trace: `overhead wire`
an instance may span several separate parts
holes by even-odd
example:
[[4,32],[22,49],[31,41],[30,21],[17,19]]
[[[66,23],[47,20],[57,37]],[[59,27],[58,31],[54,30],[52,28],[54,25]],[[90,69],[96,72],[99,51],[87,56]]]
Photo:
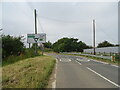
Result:
[[[37,19],[39,27],[38,28],[40,27],[42,32],[44,33],[44,30],[42,25],[40,21],[40,18],[38,18],[38,11],[37,14]],[[29,2],[26,2],[31,10],[32,12],[34,9],[33,5]]]
[[40,16],[38,12],[39,18],[42,18],[54,21],[66,23],[83,23],[81,24],[86,23],[91,23],[87,21],[87,22],[74,21],[67,21],[54,18],[47,17],[43,16]]
[[[25,16],[29,18],[30,21],[32,21],[30,16],[21,8],[20,9],[19,5],[13,5],[16,9],[17,7],[19,11],[20,10]],[[15,4],[17,3],[13,3],[11,4]]]
[[[38,20],[38,23],[40,27],[42,32],[44,33],[44,30],[42,25],[40,21],[40,18],[36,19]],[[37,16],[38,18],[38,13]]]
[[[44,29],[42,24],[41,23],[40,19],[43,18],[50,20],[57,21],[57,22],[70,23],[76,23],[80,24],[83,23],[81,24],[86,23],[84,24],[89,23],[91,22],[87,22],[73,21],[67,21],[53,18],[51,18],[39,15],[39,12],[37,12],[38,22],[39,27],[40,26],[42,32],[44,33]],[[99,30],[106,35],[106,36],[114,41],[116,40],[114,39],[107,34],[104,30],[104,29],[100,27],[101,26],[97,24],[99,23],[96,24],[97,28],[100,28],[96,30]],[[27,4],[31,11],[33,12],[34,8],[32,4],[31,3],[26,1]],[[24,14],[28,16],[24,11],[23,12]]]
[[110,38],[110,34],[109,36],[104,30],[106,29],[103,29],[97,22],[96,26],[100,29],[96,29],[102,32],[102,34],[103,32],[105,36],[109,38],[113,41],[117,41],[111,37]]

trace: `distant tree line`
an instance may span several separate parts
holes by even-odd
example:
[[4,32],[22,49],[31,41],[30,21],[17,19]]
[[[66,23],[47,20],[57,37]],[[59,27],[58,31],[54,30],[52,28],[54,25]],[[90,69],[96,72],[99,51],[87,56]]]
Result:
[[82,41],[78,41],[78,39],[73,38],[69,38],[65,37],[67,38],[62,38],[57,41],[56,42],[52,44],[51,42],[50,44],[50,41],[47,42],[43,45],[47,48],[51,48],[54,50],[52,51],[59,52],[70,52],[74,51],[79,52],[83,52],[83,49],[92,48],[92,47],[87,45],[83,42]]
[[[75,52],[73,51],[79,52],[83,52],[83,49],[89,49],[94,47],[90,46],[89,46],[84,43],[85,42],[79,41],[77,40],[79,39],[69,38],[65,37],[67,38],[62,38],[57,41],[54,43],[53,44],[49,41],[45,43],[44,44],[45,48],[50,48],[54,50],[52,51],[59,52],[73,52],[71,51]],[[119,46],[117,43],[116,45],[109,43],[111,42],[105,41],[102,42],[97,45],[97,48],[106,47],[112,47]]]
[[117,45],[111,44],[111,43],[107,41],[102,41],[104,42],[99,43],[97,47],[99,48],[102,47],[108,47],[119,46]]
[[[58,40],[54,43],[53,44],[49,41],[45,43],[44,44],[45,49],[47,49],[47,51],[62,52],[75,52],[73,51],[78,52],[83,52],[83,49],[87,49],[92,48],[92,46],[88,46],[88,45],[81,41],[77,41],[79,40],[75,38],[69,38],[65,37],[67,38],[62,38]],[[18,37],[14,37],[9,35],[2,35],[2,58],[5,58],[9,56],[14,55],[18,56],[22,53],[25,53],[26,48],[25,47],[23,42],[23,38],[22,36]],[[117,45],[112,44],[107,41],[105,41],[100,43],[99,43],[97,47],[99,48],[102,47],[119,46]],[[33,49],[33,51],[31,51],[31,55],[33,55],[34,51],[34,43],[32,47]],[[27,52],[29,52],[28,50]]]

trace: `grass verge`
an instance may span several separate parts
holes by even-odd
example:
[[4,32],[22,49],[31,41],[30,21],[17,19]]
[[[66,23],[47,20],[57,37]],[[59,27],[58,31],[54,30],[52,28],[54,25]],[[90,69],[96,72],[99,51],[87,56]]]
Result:
[[21,53],[21,54],[17,56],[15,55],[11,55],[7,57],[2,59],[2,66],[6,66],[7,65],[12,64],[21,60],[27,59],[28,58],[32,58],[37,56],[41,56],[41,54],[35,55],[34,50],[35,49],[30,48],[32,49],[25,49],[24,53]]
[[9,65],[5,66],[2,67],[2,82],[3,88],[42,88],[46,87],[46,86],[48,83],[50,74],[51,74],[55,64],[55,59],[53,57],[47,56],[38,56],[40,57],[31,58],[20,61],[17,62]]

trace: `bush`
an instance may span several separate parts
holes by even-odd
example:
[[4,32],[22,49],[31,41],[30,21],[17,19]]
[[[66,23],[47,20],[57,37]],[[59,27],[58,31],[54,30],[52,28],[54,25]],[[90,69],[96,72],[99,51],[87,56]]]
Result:
[[[25,58],[35,57],[37,55],[34,54],[34,50],[32,49],[24,49],[24,52],[19,55],[20,56],[15,55],[11,55],[3,59],[2,66],[3,66],[14,63],[20,60],[27,59]],[[39,55],[38,54],[38,56],[39,56]]]
[[22,54],[20,53],[24,52],[24,43],[22,42],[22,38],[24,37],[20,36],[22,37],[15,37],[8,35],[2,35],[2,58],[4,58],[8,57],[12,55],[17,55],[15,56]]

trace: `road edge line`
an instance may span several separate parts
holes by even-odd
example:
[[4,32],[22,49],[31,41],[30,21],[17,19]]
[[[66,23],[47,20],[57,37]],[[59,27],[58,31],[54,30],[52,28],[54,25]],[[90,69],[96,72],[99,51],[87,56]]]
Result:
[[86,67],[86,68],[94,73],[107,81],[112,84],[118,87],[120,87],[119,85],[108,79],[100,74],[93,70],[88,67]]
[[56,57],[56,59],[55,72],[54,77],[55,79],[52,83],[52,90],[55,90],[56,86],[56,82],[57,70],[58,59]]

